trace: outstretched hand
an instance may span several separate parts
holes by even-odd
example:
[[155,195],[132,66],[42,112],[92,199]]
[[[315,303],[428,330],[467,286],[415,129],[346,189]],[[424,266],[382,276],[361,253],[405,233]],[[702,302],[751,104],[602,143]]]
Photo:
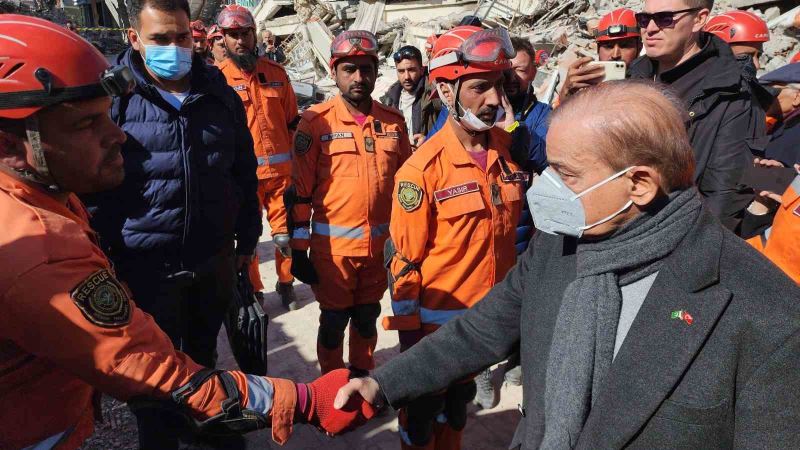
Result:
[[348,383],[339,389],[334,402],[334,408],[339,409],[344,408],[353,397],[361,398],[371,405],[377,405],[380,395],[380,388],[376,380],[370,377],[350,379]]
[[351,396],[339,405],[338,392],[342,387],[348,384],[350,372],[346,369],[337,369],[322,376],[313,382],[307,385],[310,401],[306,416],[308,423],[319,427],[331,435],[339,434],[360,426],[375,415],[375,408],[367,401],[358,394]]

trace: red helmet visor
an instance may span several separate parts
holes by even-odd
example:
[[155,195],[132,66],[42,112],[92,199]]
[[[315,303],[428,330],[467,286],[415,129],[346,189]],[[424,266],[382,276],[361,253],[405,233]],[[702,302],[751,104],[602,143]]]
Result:
[[466,39],[458,51],[448,53],[440,57],[435,58],[431,61],[429,66],[431,70],[460,61],[479,63],[484,63],[496,61],[500,58],[509,59],[514,58],[515,52],[508,33],[504,28],[482,30],[475,33]]
[[218,26],[223,29],[248,28],[255,28],[255,24],[252,17],[248,12],[236,10],[232,11],[230,10],[226,10],[222,12],[218,18]]
[[351,55],[361,51],[370,54],[376,54],[378,47],[378,43],[374,36],[369,32],[357,30],[350,32],[344,37],[337,39],[332,43],[331,54],[332,57],[343,57]]

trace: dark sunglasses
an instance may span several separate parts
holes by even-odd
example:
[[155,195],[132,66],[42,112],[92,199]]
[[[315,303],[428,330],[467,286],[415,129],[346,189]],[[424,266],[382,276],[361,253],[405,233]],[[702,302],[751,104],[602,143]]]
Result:
[[420,61],[422,60],[421,52],[414,47],[408,46],[401,48],[393,54],[393,58],[396,64],[405,59],[414,59]]
[[688,9],[673,11],[666,11],[651,13],[640,12],[635,14],[636,21],[638,26],[643,29],[647,27],[652,19],[655,23],[658,28],[665,28],[673,26],[680,18],[676,19],[674,15],[682,13],[689,13],[701,10],[703,8],[690,8]]

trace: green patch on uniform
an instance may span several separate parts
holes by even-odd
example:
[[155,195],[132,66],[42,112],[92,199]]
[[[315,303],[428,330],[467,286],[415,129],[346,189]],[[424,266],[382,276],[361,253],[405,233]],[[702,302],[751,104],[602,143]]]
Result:
[[295,153],[301,156],[308,152],[310,148],[312,142],[312,138],[307,134],[301,131],[297,131],[295,135],[294,144]]
[[94,273],[79,284],[71,293],[73,301],[87,319],[95,325],[106,328],[114,328],[128,324],[131,319],[131,309],[129,296],[124,288],[107,269],[103,269]]
[[418,208],[421,204],[423,191],[419,186],[411,182],[405,181],[400,181],[398,184],[398,201],[403,209],[407,212],[411,212]]

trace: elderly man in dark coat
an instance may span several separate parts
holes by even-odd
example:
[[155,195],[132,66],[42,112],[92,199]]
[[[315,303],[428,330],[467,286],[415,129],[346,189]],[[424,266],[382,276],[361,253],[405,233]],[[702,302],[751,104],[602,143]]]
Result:
[[538,232],[512,272],[476,306],[373,372],[372,377],[354,379],[338,393],[335,406],[340,406],[355,391],[374,404],[386,401],[395,408],[414,398],[442,389],[449,383],[506,358],[519,340],[524,374],[522,416],[511,446],[516,449],[719,448],[800,448],[800,311],[800,289],[772,264],[727,230],[707,210],[693,184],[694,158],[684,126],[682,108],[648,81],[610,82],[582,91],[555,110],[547,139],[550,167],[534,181],[527,195]]

